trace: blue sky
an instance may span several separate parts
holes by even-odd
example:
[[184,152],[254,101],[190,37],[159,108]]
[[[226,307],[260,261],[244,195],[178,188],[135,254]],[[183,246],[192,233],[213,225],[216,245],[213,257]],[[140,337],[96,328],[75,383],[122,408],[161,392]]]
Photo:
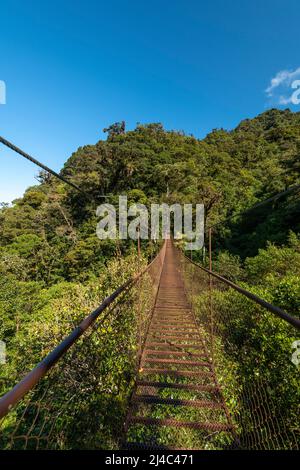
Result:
[[[244,118],[254,116],[273,106],[284,108],[288,106],[295,111],[300,110],[300,106],[290,103],[292,79],[300,78],[299,35],[300,4],[299,0],[237,0],[193,1],[180,0],[122,1],[62,0],[30,1],[2,0],[0,6],[0,79],[6,83],[6,105],[0,104],[0,134],[56,170],[60,169],[63,163],[78,146],[95,142],[104,136],[101,129],[116,121],[125,119],[128,129],[134,128],[137,122],[162,122],[167,129],[182,129],[201,138],[213,128],[233,128]],[[0,201],[9,201],[22,195],[28,185],[34,184],[38,168],[0,145]]]

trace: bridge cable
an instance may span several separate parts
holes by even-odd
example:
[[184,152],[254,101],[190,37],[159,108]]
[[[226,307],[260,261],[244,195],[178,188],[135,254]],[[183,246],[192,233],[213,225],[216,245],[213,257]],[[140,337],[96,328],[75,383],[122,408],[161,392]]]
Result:
[[245,211],[239,212],[228,217],[227,217],[222,221],[216,223],[206,228],[205,231],[207,231],[210,229],[214,228],[227,222],[236,217],[239,217],[245,215],[259,207],[263,206],[282,197],[295,191],[300,190],[300,184],[297,185],[293,186],[292,186],[281,192],[276,194],[273,196],[267,199],[262,201],[247,209]]
[[[30,155],[25,152],[7,140],[0,136],[0,143],[1,143],[22,156],[23,157],[30,161],[44,170],[78,191],[91,201],[96,202],[97,202],[94,198],[89,195],[77,185],[66,179],[62,176]],[[98,197],[104,198],[108,197],[106,196],[101,195]]]

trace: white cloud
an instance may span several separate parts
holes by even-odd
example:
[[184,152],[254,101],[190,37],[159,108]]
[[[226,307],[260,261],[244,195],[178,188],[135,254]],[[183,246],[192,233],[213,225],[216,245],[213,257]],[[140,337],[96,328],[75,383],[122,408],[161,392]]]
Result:
[[281,95],[278,100],[278,102],[280,105],[284,105],[293,104],[292,96],[288,97],[283,96]]
[[269,85],[265,91],[268,97],[280,105],[294,104],[292,96],[292,85],[294,81],[300,77],[300,66],[294,70],[282,70],[277,73],[271,80]]

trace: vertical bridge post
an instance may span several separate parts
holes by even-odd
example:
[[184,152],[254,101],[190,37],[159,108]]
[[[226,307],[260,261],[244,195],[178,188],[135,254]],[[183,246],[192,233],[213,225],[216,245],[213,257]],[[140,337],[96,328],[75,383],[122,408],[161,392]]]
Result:
[[[212,276],[210,273],[209,278],[209,291],[210,311],[210,330],[211,336],[211,348],[212,362],[214,358],[214,346],[213,341],[214,343],[213,334],[214,336],[213,319],[213,315],[212,294]],[[212,230],[213,229],[209,228],[209,270],[212,271]]]

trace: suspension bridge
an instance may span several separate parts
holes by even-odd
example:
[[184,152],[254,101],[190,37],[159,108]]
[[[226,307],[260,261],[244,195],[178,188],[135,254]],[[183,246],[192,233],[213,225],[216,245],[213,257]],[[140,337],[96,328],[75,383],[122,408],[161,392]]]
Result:
[[[293,341],[300,326],[300,321],[211,271],[197,265],[187,258],[174,244],[173,240],[167,240],[154,260],[141,273],[129,280],[115,291],[9,392],[0,401],[2,444],[5,448],[60,448],[56,427],[60,419],[67,419],[70,409],[54,405],[58,392],[67,396],[66,404],[70,399],[64,378],[74,374],[74,363],[76,356],[82,357],[82,353],[103,325],[112,324],[125,311],[136,311],[137,333],[136,337],[137,351],[134,385],[130,394],[123,429],[120,433],[119,445],[121,449],[263,449],[298,448],[297,424],[278,414],[277,397],[265,377],[258,377],[242,384],[233,377],[230,368],[234,366],[226,358],[230,349],[231,334],[234,334],[234,320],[230,314],[230,305],[217,309],[213,299],[213,293],[234,289],[241,298],[241,305],[248,301],[259,305],[261,316],[267,315],[276,316],[279,322]],[[236,404],[232,407],[231,396],[235,396],[233,387],[240,388]],[[150,295],[147,306],[141,297],[146,291]],[[77,379],[79,384],[90,379],[88,375]],[[93,377],[97,375],[97,363],[94,362]],[[196,303],[203,298],[200,310]],[[279,362],[278,367],[288,366]],[[82,337],[81,346],[76,343]],[[100,377],[95,377],[98,386]]]
[[[110,370],[103,367],[99,344],[107,344],[108,330],[115,337],[114,350],[109,351],[123,357],[129,363],[130,377],[125,380],[128,389],[126,406],[115,412],[122,417],[117,439],[119,449],[299,449],[299,415],[297,410],[282,405],[285,398],[281,394],[281,383],[288,369],[293,380],[298,381],[298,369],[290,362],[291,346],[299,337],[300,320],[213,271],[211,261],[211,230],[209,230],[209,269],[199,265],[188,259],[172,240],[166,240],[150,264],[127,281],[113,292],[30,371],[0,398],[0,447],[4,449],[55,449],[74,448],[74,439],[63,429],[72,423],[71,429],[77,429],[76,447],[81,448],[82,431],[96,436],[99,429],[98,417],[103,417],[102,432],[107,411],[101,397],[118,396],[118,391],[110,383]],[[262,370],[257,367],[260,360],[259,343],[250,336],[260,322],[264,322],[265,334],[270,340],[268,344],[272,349],[272,336],[283,335],[288,340]],[[122,334],[124,320],[130,320],[135,344],[128,345]],[[3,143],[48,171],[49,169],[1,137]],[[238,315],[232,315],[232,302],[239,306]],[[94,448],[104,448],[96,439]],[[246,332],[242,329],[241,324],[247,324]],[[121,383],[123,370],[119,374]]]

